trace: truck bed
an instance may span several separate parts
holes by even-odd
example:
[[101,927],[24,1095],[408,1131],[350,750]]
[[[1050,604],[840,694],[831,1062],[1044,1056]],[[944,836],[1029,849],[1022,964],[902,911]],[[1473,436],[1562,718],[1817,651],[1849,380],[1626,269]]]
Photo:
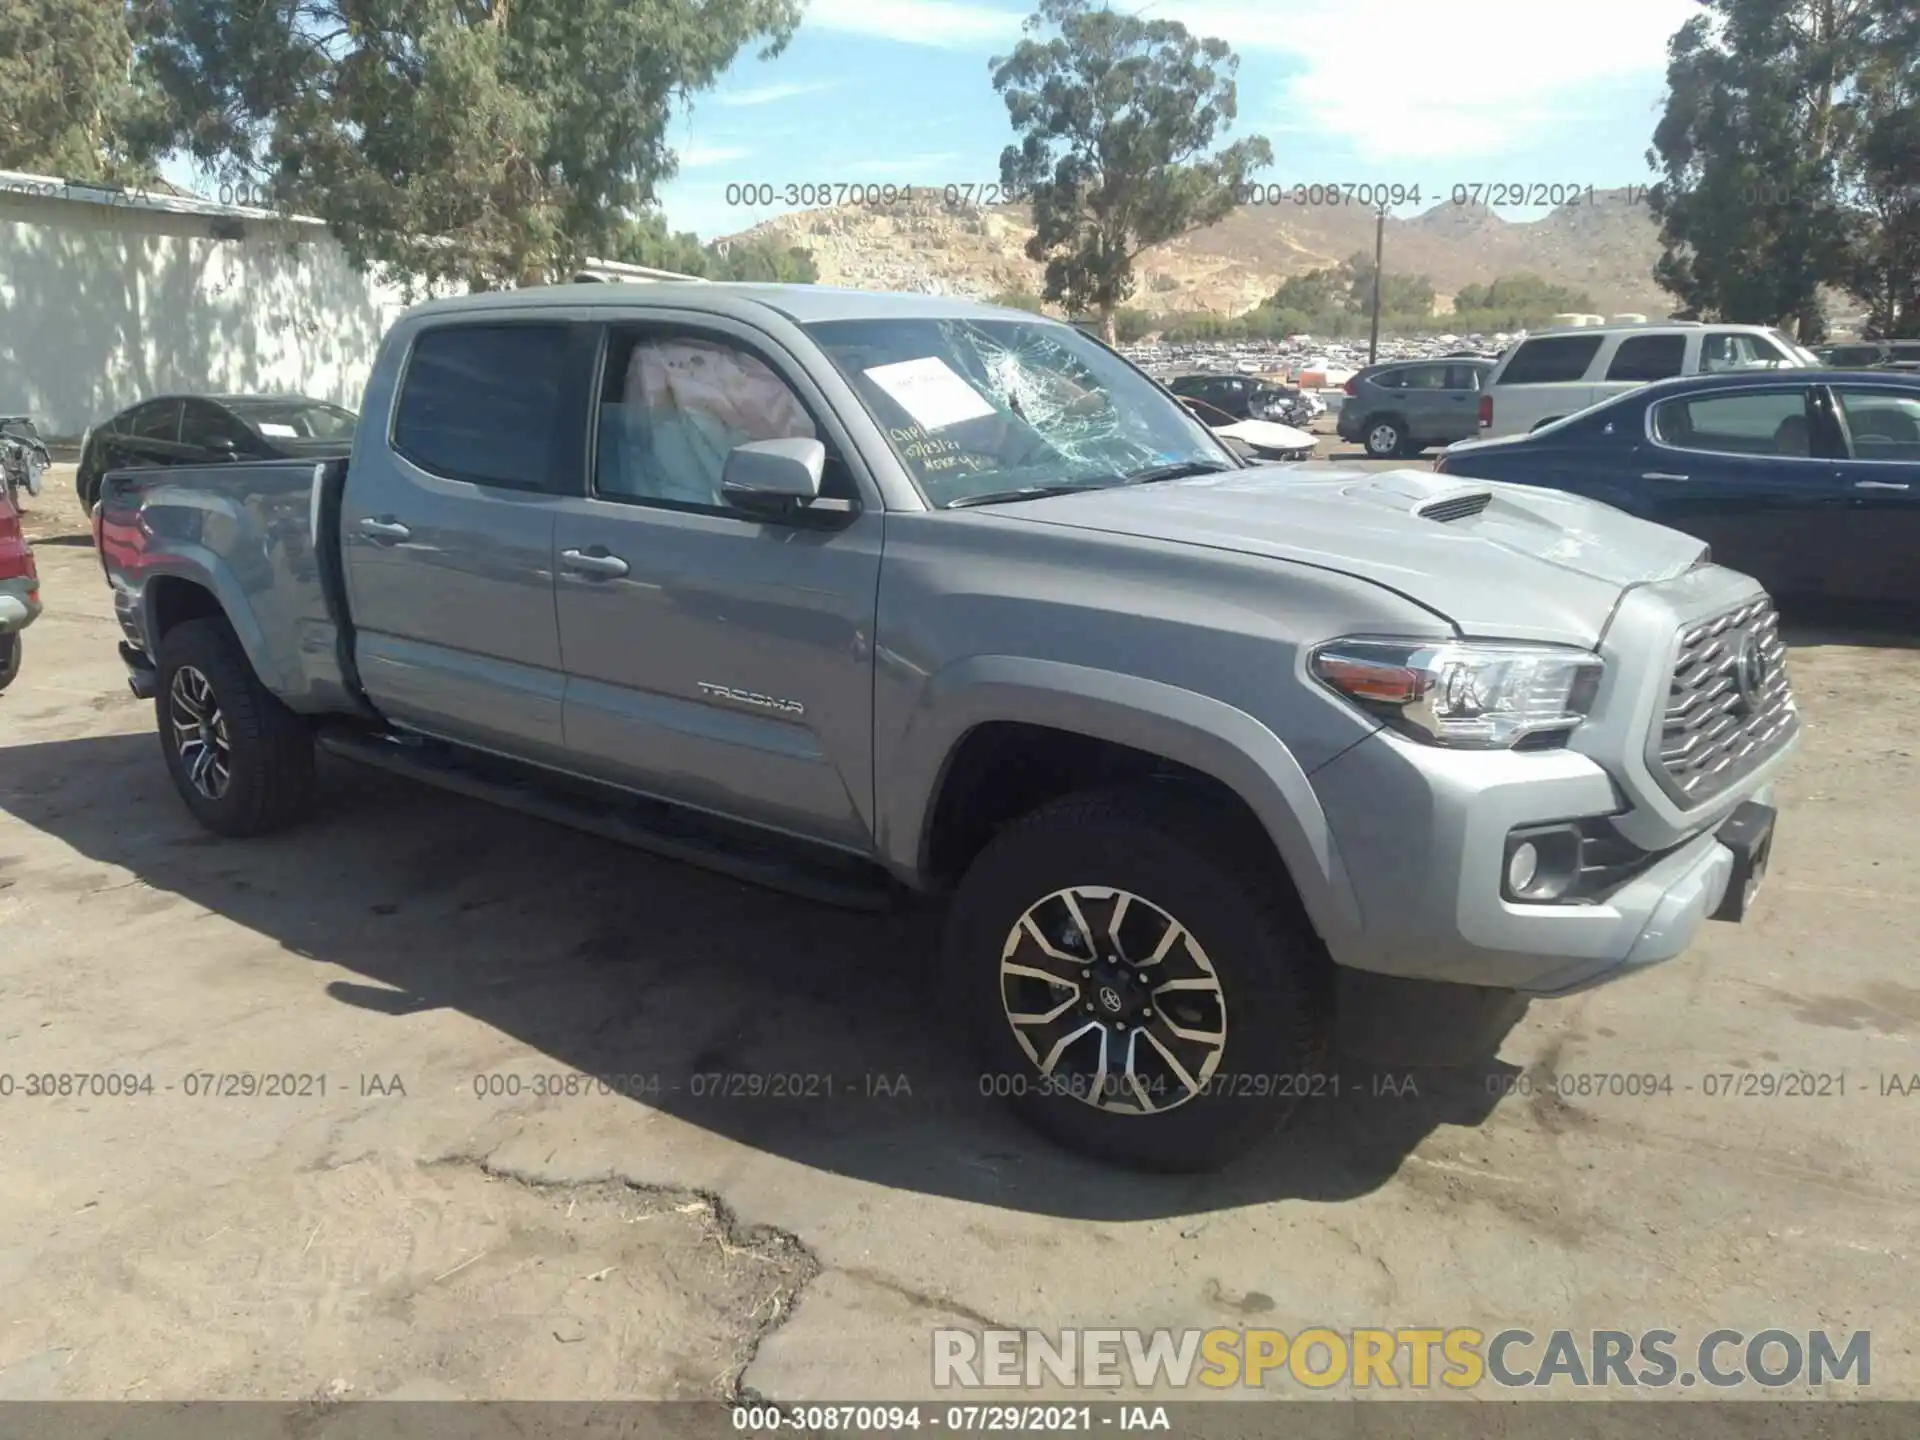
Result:
[[103,477],[97,535],[119,622],[130,647],[150,660],[157,617],[205,607],[209,585],[264,683],[298,713],[361,712],[353,670],[338,538],[338,512],[348,461],[337,458],[319,461],[288,460],[111,472]]

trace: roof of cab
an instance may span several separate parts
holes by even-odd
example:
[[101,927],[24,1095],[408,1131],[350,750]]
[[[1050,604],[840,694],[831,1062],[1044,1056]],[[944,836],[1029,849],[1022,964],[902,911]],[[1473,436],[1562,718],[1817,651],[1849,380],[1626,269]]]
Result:
[[629,282],[614,281],[531,287],[444,298],[416,306],[410,315],[448,315],[501,310],[592,307],[613,310],[661,305],[726,314],[752,305],[772,310],[797,323],[850,319],[905,318],[1042,318],[1028,313],[957,297],[790,284],[687,281]]

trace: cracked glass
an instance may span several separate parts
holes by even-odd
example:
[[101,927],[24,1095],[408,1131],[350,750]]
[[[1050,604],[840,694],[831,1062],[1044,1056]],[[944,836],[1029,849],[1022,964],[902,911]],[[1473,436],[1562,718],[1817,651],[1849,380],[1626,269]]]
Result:
[[859,395],[929,504],[941,509],[972,498],[1029,490],[1104,488],[1178,465],[1235,468],[1240,463],[1177,401],[1112,352],[1071,326],[1039,320],[905,317],[815,322],[807,327]]

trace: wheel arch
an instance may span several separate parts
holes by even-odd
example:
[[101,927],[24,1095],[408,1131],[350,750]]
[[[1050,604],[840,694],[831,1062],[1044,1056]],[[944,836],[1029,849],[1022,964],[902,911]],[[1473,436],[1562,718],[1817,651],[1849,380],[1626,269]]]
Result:
[[[931,678],[878,790],[882,800],[876,836],[881,859],[898,877],[921,889],[943,889],[957,864],[971,857],[987,837],[976,833],[959,843],[940,827],[954,818],[954,797],[997,778],[970,768],[985,735],[1048,736],[1102,750],[1109,768],[1095,772],[1094,783],[1134,772],[1182,777],[1227,792],[1257,820],[1323,940],[1359,931],[1360,909],[1328,821],[1303,767],[1281,739],[1252,716],[1220,701],[1161,682],[1053,661],[989,655],[958,662]],[[1042,803],[1079,785],[1064,784],[1028,797]],[[1055,779],[1076,782],[1083,778],[1054,766]]]
[[222,618],[234,632],[247,659],[262,683],[277,691],[282,678],[271,659],[271,651],[257,619],[234,578],[221,567],[208,568],[180,566],[148,574],[143,580],[140,599],[141,629],[149,655],[157,661],[165,634],[190,619]]

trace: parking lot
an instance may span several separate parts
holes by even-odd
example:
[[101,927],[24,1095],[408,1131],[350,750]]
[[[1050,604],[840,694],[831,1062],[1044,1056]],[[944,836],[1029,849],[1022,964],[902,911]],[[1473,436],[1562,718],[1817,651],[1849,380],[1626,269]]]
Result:
[[[48,606],[0,712],[0,1059],[6,1159],[0,1170],[0,1399],[233,1397],[926,1398],[935,1327],[1470,1326],[1493,1329],[1872,1330],[1872,1397],[1920,1397],[1910,1274],[1920,1251],[1920,896],[1906,874],[1920,799],[1920,634],[1790,615],[1791,672],[1809,723],[1782,792],[1782,829],[1759,913],[1648,975],[1529,1012],[1485,1067],[1410,1075],[1346,1061],[1351,1082],[1250,1159],[1217,1176],[1150,1180],[1076,1160],[1027,1135],[984,1096],[918,979],[935,952],[938,914],[860,917],[803,904],[372,772],[330,767],[320,821],[269,841],[220,842],[198,829],[169,787],[147,706],[127,694],[100,569],[62,466],[28,514]],[[1665,1076],[1655,1093],[1552,1094],[1526,1076]],[[29,1075],[146,1079],[129,1093],[28,1096]],[[800,1078],[807,1098],[712,1092],[714,1074]],[[1771,1076],[1831,1077],[1789,1097]]]

